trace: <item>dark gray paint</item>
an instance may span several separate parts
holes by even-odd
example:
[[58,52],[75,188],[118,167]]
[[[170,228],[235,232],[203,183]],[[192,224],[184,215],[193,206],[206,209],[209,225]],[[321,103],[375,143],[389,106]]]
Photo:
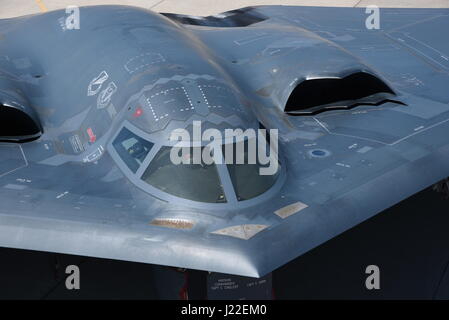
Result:
[[[396,203],[449,175],[449,76],[448,9],[381,9],[381,30],[366,30],[364,9],[264,6],[230,14],[252,14],[264,20],[242,27],[233,22],[219,27],[179,24],[161,15],[137,8],[115,6],[81,7],[81,30],[64,30],[65,10],[0,21],[0,93],[14,87],[36,113],[43,128],[43,135],[36,141],[20,144],[3,143],[0,148],[0,245],[4,246],[142,262],[259,277]],[[153,141],[165,142],[171,129],[190,125],[192,120],[202,120],[207,126],[222,129],[236,127],[257,128],[260,121],[266,128],[279,128],[281,154],[286,177],[280,186],[247,205],[240,203],[220,207],[158,199],[133,183],[132,177],[118,167],[108,143],[126,121],[151,135]],[[284,114],[283,108],[294,87],[303,80],[318,77],[342,77],[357,70],[372,73],[387,83],[406,106],[388,102],[378,106],[363,105],[350,110],[329,111],[313,116],[291,116]],[[259,224],[269,226],[247,241],[210,233],[223,228],[245,224]],[[190,219],[195,224],[191,231],[149,225],[154,218]],[[155,104],[153,118],[147,99],[164,90],[174,93],[166,101],[173,99],[184,107]],[[274,211],[299,201],[309,206],[283,220]],[[99,91],[95,85],[88,88],[93,79],[104,77],[103,70],[108,76]],[[185,110],[191,105],[180,87],[185,89],[192,102],[200,101],[200,108]],[[145,110],[144,115],[136,119],[133,115],[138,104]],[[325,157],[312,156],[315,149],[324,150]],[[96,139],[89,142],[88,128],[93,129]],[[210,88],[204,98],[198,88]],[[112,93],[110,101],[105,90],[109,87]]]

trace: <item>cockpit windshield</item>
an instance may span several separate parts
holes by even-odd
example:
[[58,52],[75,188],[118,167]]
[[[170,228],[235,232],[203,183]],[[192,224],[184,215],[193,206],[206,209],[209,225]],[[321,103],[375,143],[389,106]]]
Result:
[[[176,196],[195,201],[211,203],[219,203],[226,202],[225,196],[215,164],[206,165],[201,159],[201,164],[182,164],[174,165],[170,158],[171,147],[166,146],[161,148],[144,173],[141,179],[149,184],[163,191]],[[190,148],[190,153],[192,156],[194,148]]]
[[[268,165],[262,165],[259,160],[257,154],[253,155],[253,161],[250,160],[247,140],[242,146],[242,150],[238,150],[237,144],[232,145],[233,152],[231,158],[226,160],[228,170],[234,189],[238,201],[247,200],[258,196],[270,189],[273,186],[277,179],[279,174],[279,164],[276,162],[277,169],[274,174],[266,175],[262,175],[259,169],[268,167]],[[238,164],[237,155],[242,152],[243,150],[243,154],[240,159],[243,160],[243,164]],[[223,154],[226,155],[226,147],[223,145]],[[253,150],[258,151],[257,146]],[[277,158],[272,160],[277,162]]]
[[[198,154],[205,156],[208,146],[183,147],[181,156],[179,161],[172,161],[171,154],[174,147],[151,142],[144,138],[145,134],[137,128],[128,128],[124,126],[111,144],[113,158],[120,162],[120,166],[126,171],[125,166],[131,171],[127,173],[131,181],[146,191],[164,199],[165,194],[196,202],[211,203],[233,203],[253,199],[267,192],[277,181],[281,171],[277,156],[271,159],[270,147],[267,142],[265,156],[259,155],[258,151],[259,145],[254,146],[249,138],[239,142],[223,144],[218,150],[211,161],[193,155]],[[270,171],[269,175],[261,172]],[[232,150],[230,157],[228,148]],[[141,167],[145,162],[145,168]]]

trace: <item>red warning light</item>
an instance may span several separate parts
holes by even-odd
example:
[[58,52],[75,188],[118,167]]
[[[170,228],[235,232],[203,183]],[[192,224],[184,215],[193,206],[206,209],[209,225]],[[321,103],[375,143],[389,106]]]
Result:
[[87,133],[89,136],[89,140],[92,144],[93,143],[96,141],[96,136],[91,128],[89,128],[87,129]]
[[143,112],[142,108],[138,107],[134,113],[133,116],[134,117],[136,118],[141,116],[143,113]]

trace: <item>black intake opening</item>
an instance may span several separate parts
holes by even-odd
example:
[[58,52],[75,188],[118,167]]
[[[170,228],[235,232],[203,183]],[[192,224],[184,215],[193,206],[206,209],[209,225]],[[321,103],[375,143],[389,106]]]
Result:
[[306,80],[297,85],[291,94],[286,104],[284,111],[288,113],[293,113],[310,109],[310,113],[316,113],[333,106],[343,108],[351,106],[356,104],[360,104],[360,99],[381,93],[395,95],[388,85],[378,78],[368,73],[362,72],[357,72],[340,79],[338,78],[325,78]]
[[39,127],[32,118],[22,111],[12,107],[6,106],[0,104],[0,141],[15,141],[19,142],[32,140],[38,137],[42,133]]
[[267,19],[266,17],[256,12],[254,8],[249,7],[230,11],[224,13],[220,16],[192,17],[185,15],[169,13],[160,13],[169,18],[182,24],[203,26],[212,27],[244,27],[263,21]]

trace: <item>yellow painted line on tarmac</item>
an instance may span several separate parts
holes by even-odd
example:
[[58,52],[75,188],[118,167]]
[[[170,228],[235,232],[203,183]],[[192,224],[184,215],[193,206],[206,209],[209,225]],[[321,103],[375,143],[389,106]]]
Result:
[[42,0],[35,0],[35,1],[39,7],[41,12],[47,12],[48,10],[46,6],[43,2]]

